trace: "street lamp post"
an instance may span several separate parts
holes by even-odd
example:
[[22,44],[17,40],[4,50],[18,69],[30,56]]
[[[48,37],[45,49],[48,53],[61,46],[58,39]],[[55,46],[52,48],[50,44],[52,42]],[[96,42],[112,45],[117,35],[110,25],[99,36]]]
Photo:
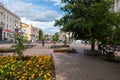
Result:
[[16,43],[16,36],[18,36],[19,32],[19,28],[17,23],[14,27],[14,43]]
[[15,30],[15,34],[18,34],[19,30],[18,24],[16,24],[14,28]]

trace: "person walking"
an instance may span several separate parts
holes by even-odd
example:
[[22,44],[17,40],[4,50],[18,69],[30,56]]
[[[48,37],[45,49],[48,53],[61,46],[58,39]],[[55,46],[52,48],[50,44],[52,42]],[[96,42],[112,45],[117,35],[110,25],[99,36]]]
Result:
[[87,40],[84,41],[86,47],[87,44]]
[[100,43],[98,46],[98,50],[100,51],[103,56],[105,51],[105,50],[102,44]]
[[42,40],[42,44],[43,48],[45,43],[44,40]]

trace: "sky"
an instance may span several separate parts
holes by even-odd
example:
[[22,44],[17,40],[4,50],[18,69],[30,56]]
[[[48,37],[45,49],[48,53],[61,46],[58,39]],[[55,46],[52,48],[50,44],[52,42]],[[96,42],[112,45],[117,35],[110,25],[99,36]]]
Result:
[[60,9],[61,6],[62,8],[63,4],[61,4],[61,0],[0,0],[0,3],[1,1],[4,5],[6,7],[11,11],[17,15],[21,18],[21,22],[23,22],[27,24],[31,24],[36,27],[40,28],[45,33],[54,34],[55,32],[59,32],[59,27],[55,27],[53,26],[55,22],[56,19],[60,19],[63,15],[63,13]]

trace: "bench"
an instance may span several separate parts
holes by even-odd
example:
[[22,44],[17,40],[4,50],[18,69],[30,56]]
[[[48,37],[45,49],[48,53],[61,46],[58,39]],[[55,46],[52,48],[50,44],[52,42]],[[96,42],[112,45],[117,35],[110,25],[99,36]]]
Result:
[[107,55],[109,57],[113,57],[117,56],[117,55],[120,50],[120,46],[107,46],[103,49],[102,53],[103,55]]

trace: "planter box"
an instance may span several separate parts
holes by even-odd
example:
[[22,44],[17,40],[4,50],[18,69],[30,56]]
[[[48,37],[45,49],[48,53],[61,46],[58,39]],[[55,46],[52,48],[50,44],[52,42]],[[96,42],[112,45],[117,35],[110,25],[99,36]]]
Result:
[[76,53],[76,50],[74,49],[54,49],[54,53],[61,53],[59,52],[66,53]]
[[0,49],[0,53],[6,53],[11,52],[15,52],[15,49],[11,49],[3,48],[5,49]]
[[70,47],[70,45],[61,45],[61,47]]
[[53,45],[49,48],[62,48],[63,47],[64,48],[71,47],[68,45]]

